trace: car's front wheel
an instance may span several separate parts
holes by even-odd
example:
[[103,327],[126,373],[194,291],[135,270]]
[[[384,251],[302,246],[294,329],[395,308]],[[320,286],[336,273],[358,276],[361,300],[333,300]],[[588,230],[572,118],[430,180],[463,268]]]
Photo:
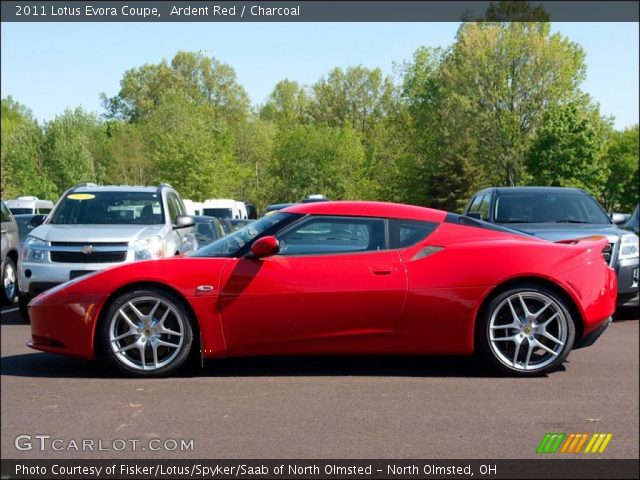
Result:
[[575,329],[574,320],[564,299],[554,291],[546,287],[532,284],[515,287],[496,296],[492,299],[482,313],[478,330],[480,349],[491,365],[505,373],[524,376],[540,375],[558,368],[564,361],[572,348],[575,337]]
[[101,323],[101,337],[103,349],[110,362],[123,372],[137,376],[163,376],[173,373],[185,364],[192,346],[193,334],[189,313],[180,299],[171,293],[158,289],[143,289],[122,294],[111,303]]

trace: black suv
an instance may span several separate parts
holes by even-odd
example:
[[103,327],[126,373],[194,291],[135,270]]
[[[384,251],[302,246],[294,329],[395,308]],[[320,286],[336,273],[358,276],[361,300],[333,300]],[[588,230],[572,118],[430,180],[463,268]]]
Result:
[[605,251],[605,257],[618,276],[618,305],[638,305],[638,273],[639,257],[638,236],[617,227],[595,199],[582,190],[574,188],[552,187],[492,187],[480,191],[473,195],[464,211],[467,216],[514,229],[551,241],[555,241],[594,235],[603,235],[609,239],[609,246]]

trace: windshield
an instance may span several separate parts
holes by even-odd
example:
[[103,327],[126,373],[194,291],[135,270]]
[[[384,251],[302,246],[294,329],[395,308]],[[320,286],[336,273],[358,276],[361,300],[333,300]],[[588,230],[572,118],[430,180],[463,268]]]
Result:
[[228,208],[203,208],[203,215],[215,217],[220,218],[226,218],[230,219],[233,218],[232,209]]
[[566,223],[611,224],[610,219],[597,203],[587,194],[559,192],[522,192],[524,193],[502,194],[496,199],[495,212],[495,223]]
[[282,213],[277,213],[258,220],[231,234],[226,236],[191,254],[191,256],[202,257],[230,256],[247,245],[262,234],[278,224],[290,219],[293,215]]
[[76,224],[87,224],[106,225],[115,224],[119,225],[128,224],[155,225],[163,223],[163,214],[159,195],[155,192],[107,192],[73,193],[66,196],[55,210],[51,219],[50,223],[63,225]]
[[13,215],[28,214],[33,214],[34,212],[34,208],[14,208],[16,207],[10,209]]

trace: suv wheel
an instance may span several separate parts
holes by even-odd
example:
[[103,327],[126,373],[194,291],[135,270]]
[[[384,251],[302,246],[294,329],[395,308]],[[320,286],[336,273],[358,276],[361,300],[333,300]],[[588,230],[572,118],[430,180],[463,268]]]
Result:
[[111,304],[106,313],[101,324],[101,340],[103,349],[109,361],[122,371],[130,375],[141,376],[162,376],[175,372],[186,362],[192,346],[193,334],[189,313],[179,298],[163,290],[150,288],[125,293],[116,298]]
[[15,299],[17,291],[17,282],[16,267],[11,257],[6,256],[1,266],[2,288],[0,291],[0,299],[3,305],[9,305],[13,303]]
[[502,293],[491,300],[480,318],[478,334],[479,347],[485,358],[494,367],[504,373],[522,376],[531,376],[544,374],[558,368],[564,361],[572,348],[575,337],[575,329],[574,320],[563,298],[552,290],[535,284],[518,286]]

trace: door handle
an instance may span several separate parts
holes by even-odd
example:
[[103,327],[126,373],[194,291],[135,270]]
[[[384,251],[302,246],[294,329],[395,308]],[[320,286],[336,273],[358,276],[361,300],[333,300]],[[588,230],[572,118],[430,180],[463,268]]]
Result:
[[397,268],[391,265],[375,265],[371,267],[370,266],[370,271],[375,275],[388,275],[392,273],[397,270]]

